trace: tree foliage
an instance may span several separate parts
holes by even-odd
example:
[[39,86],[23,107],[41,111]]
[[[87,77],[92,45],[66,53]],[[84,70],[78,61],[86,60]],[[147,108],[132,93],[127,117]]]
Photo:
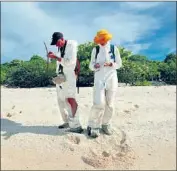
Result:
[[[132,52],[122,47],[119,47],[120,54],[123,62],[123,66],[118,70],[117,69],[117,74],[120,82],[128,84],[137,86],[142,85],[151,85],[151,82],[155,81],[158,82],[162,81],[168,84],[176,84],[176,54],[168,54],[164,60],[165,61],[156,61],[148,60],[148,58],[139,54],[132,54]],[[8,63],[1,64],[1,84],[5,84],[9,86],[18,87],[42,87],[50,85],[53,85],[52,81],[52,77],[56,75],[55,71],[56,71],[56,60],[50,60],[48,71],[46,70],[47,66],[47,60],[37,55],[33,55],[29,61],[26,61],[15,59]],[[90,59],[92,50],[95,44],[90,42],[83,44],[79,45],[78,50],[78,58],[80,62],[81,68],[79,79],[79,86],[92,86],[94,79],[94,74],[89,68]]]

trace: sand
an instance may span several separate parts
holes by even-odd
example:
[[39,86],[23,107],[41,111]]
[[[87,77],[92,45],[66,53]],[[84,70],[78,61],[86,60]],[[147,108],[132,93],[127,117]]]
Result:
[[[115,133],[111,136],[102,135],[96,139],[91,139],[87,137],[86,132],[82,134],[76,134],[70,133],[66,130],[58,130],[57,126],[62,122],[56,99],[56,92],[55,88],[14,89],[1,88],[1,170],[7,170],[11,169],[16,170],[91,170],[101,170],[105,169],[118,170],[143,170],[147,169],[154,170],[176,170],[176,86],[164,86],[162,87],[118,87],[117,97],[115,102],[116,106],[116,111],[112,122]],[[78,97],[81,122],[84,128],[86,128],[89,114],[92,103],[92,88],[80,88],[80,93]]]

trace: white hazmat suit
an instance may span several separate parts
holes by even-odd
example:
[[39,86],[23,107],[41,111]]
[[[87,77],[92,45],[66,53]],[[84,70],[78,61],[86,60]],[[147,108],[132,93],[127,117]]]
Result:
[[[92,51],[90,64],[89,66],[92,71],[94,71],[94,82],[93,101],[93,105],[91,110],[91,114],[89,118],[88,125],[91,129],[99,129],[101,125],[110,125],[110,123],[112,116],[114,112],[114,101],[118,84],[117,69],[118,69],[122,66],[122,62],[118,48],[114,45],[115,62],[114,63],[114,59],[111,59],[110,50],[110,42],[106,42],[108,43],[104,46],[98,45],[99,47],[99,52],[97,56],[97,59],[95,60],[96,49],[95,47]],[[104,63],[106,62],[111,62],[113,66],[106,66],[105,68]],[[97,69],[93,68],[96,63],[99,63],[101,67]]]
[[[65,123],[69,123],[69,127],[72,128],[77,128],[81,126],[79,119],[79,112],[77,108],[77,110],[74,117],[73,116],[71,108],[71,106],[68,102],[67,100],[68,98],[72,98],[76,99],[76,76],[74,70],[76,65],[77,53],[77,42],[73,40],[67,40],[66,48],[65,49],[65,53],[64,57],[61,62],[57,61],[57,65],[56,70],[57,76],[58,74],[59,67],[60,63],[63,67],[63,70],[66,77],[66,82],[64,82],[60,84],[56,84],[57,96],[58,103],[59,107],[63,122]],[[61,57],[61,52],[59,51],[56,55],[57,57]]]

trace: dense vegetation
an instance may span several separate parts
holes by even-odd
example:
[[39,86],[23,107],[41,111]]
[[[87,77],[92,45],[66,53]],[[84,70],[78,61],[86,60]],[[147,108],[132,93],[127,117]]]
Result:
[[[121,56],[123,63],[123,67],[118,70],[117,73],[119,78],[119,82],[120,82],[132,85],[150,85],[154,82],[176,85],[176,54],[169,54],[166,56],[164,61],[156,61],[148,60],[146,56],[136,54],[132,54],[132,52],[127,50],[122,47],[119,48]],[[54,85],[51,80],[55,75],[56,65],[55,59],[50,61],[48,71],[46,70],[47,66],[46,59],[36,55],[33,55],[29,61],[24,61],[16,59],[8,63],[1,64],[1,84],[3,84],[14,87],[42,87],[50,85]],[[81,86],[93,86],[93,72],[89,70],[89,65],[91,52],[94,44],[89,42],[85,44],[80,45],[78,49],[78,54],[79,60],[81,64],[81,70],[79,84]]]

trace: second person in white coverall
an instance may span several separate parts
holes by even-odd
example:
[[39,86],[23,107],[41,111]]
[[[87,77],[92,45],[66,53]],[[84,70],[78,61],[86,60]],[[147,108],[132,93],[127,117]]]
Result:
[[113,115],[114,111],[114,104],[115,100],[116,92],[118,85],[117,69],[119,69],[122,65],[122,60],[121,60],[119,51],[117,47],[113,45],[111,47],[110,41],[112,37],[112,35],[105,30],[100,30],[97,34],[94,40],[94,41],[98,46],[98,48],[94,48],[92,51],[91,57],[90,66],[89,66],[92,71],[94,71],[94,83],[93,100],[93,104],[89,118],[87,130],[88,135],[94,138],[98,137],[100,133],[100,128],[102,128],[102,130],[105,134],[110,135],[112,134],[112,130],[110,126],[111,119]]
[[[56,83],[57,97],[59,107],[62,118],[62,119],[64,123],[57,128],[61,129],[66,128],[70,128],[71,133],[72,132],[81,133],[83,130],[80,123],[79,118],[78,103],[77,105],[76,98],[76,77],[74,69],[75,69],[77,56],[77,42],[74,40],[66,40],[63,38],[63,34],[59,32],[55,32],[52,37],[52,40],[51,45],[56,45],[57,48],[58,46],[58,52],[54,54],[53,52],[49,52],[48,57],[50,58],[57,59],[57,64],[56,71],[57,75],[62,74],[66,77],[66,81],[61,83],[60,84]],[[59,70],[60,66],[62,67],[63,71]]]

